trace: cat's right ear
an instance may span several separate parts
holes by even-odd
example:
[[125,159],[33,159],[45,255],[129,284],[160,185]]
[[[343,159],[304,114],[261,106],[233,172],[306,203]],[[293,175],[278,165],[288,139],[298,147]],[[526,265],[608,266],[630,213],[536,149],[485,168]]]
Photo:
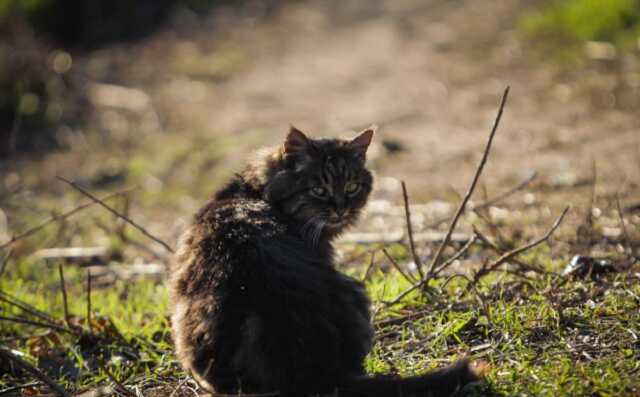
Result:
[[313,143],[304,133],[292,125],[283,145],[283,151],[285,156],[287,167],[288,167],[297,171],[301,169],[310,162],[313,154]]
[[298,155],[308,151],[311,145],[309,138],[301,131],[292,125],[291,124],[290,130],[285,140],[284,145],[284,153],[288,155]]

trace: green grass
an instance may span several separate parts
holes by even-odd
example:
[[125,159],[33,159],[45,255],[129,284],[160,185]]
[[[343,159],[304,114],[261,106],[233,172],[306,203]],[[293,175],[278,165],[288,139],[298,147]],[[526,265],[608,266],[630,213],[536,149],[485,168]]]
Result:
[[519,20],[519,28],[538,46],[551,51],[556,56],[562,60],[569,60],[582,57],[582,46],[589,41],[597,41],[608,42],[620,48],[627,49],[636,46],[640,35],[640,3],[635,0],[563,0],[549,2],[545,6],[525,12]]
[[[612,275],[596,280],[570,280],[561,285],[558,276],[542,276],[529,280],[502,274],[491,275],[478,284],[478,293],[465,291],[467,280],[455,278],[444,287],[442,280],[433,281],[433,295],[411,294],[399,305],[388,307],[381,302],[390,300],[410,285],[396,272],[377,269],[368,277],[367,286],[374,301],[377,341],[365,363],[369,373],[392,373],[405,375],[424,372],[466,356],[488,362],[491,368],[482,392],[494,395],[551,396],[597,395],[602,396],[637,395],[640,391],[638,376],[640,364],[640,281],[633,271]],[[86,275],[82,269],[66,265],[67,290],[72,322],[84,330],[80,336],[0,320],[1,344],[23,353],[25,358],[72,391],[82,391],[113,382],[102,367],[107,368],[113,377],[132,390],[136,387],[145,392],[156,390],[173,391],[185,377],[173,356],[167,316],[167,295],[163,283],[144,279],[133,282],[119,281],[104,288],[94,288],[92,295],[92,336],[88,332],[86,320],[87,306]],[[64,325],[63,303],[57,268],[34,260],[24,259],[13,263],[0,282],[0,290],[7,292],[56,318],[59,325]],[[4,370],[0,376],[0,390],[33,381],[29,376]],[[14,306],[2,303],[0,309],[1,315],[37,319]],[[555,267],[547,249],[541,249],[534,255],[536,262]],[[389,320],[401,318],[414,313],[409,320],[389,324]],[[361,266],[349,269],[354,276],[362,275]]]

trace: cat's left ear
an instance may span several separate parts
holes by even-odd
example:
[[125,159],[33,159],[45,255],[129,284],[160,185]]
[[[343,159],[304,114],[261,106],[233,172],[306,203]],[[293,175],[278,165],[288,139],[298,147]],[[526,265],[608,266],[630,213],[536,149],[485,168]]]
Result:
[[305,152],[310,148],[311,144],[309,138],[301,131],[292,125],[290,125],[290,130],[285,140],[284,145],[284,150],[286,154],[291,155],[298,155]]
[[378,127],[375,124],[362,131],[358,136],[357,136],[348,143],[347,146],[356,152],[360,156],[364,157],[369,146],[376,131]]

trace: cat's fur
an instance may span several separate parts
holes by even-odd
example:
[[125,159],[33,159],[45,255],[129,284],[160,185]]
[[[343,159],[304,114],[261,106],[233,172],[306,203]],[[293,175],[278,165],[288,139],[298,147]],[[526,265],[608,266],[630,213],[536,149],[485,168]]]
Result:
[[197,214],[193,223],[182,237],[170,278],[172,326],[176,352],[181,363],[205,388],[223,393],[261,393],[278,391],[282,396],[302,396],[339,390],[340,396],[448,395],[478,377],[466,361],[444,370],[420,377],[400,379],[365,377],[362,362],[371,348],[373,332],[370,322],[369,301],[362,283],[344,275],[334,268],[331,239],[355,222],[371,191],[373,178],[365,166],[366,151],[373,135],[373,129],[366,130],[353,140],[329,139],[309,139],[293,126],[283,146],[260,152],[251,164],[224,187]]

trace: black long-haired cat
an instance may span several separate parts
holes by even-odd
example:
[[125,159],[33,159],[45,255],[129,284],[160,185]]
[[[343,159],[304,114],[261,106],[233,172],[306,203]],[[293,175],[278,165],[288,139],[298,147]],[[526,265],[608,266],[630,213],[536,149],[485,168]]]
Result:
[[332,238],[356,221],[371,191],[373,178],[365,166],[366,152],[375,131],[370,127],[351,140],[333,139],[311,139],[293,127],[281,147],[260,152],[242,173],[237,175],[200,210],[181,240],[176,262],[172,267],[170,280],[173,336],[177,355],[183,366],[207,389],[221,393],[261,393],[276,392],[283,396],[304,396],[338,391],[340,396],[448,396],[479,377],[474,367],[463,361],[445,369],[422,376],[407,378],[368,377],[364,375],[363,360],[371,348],[373,332],[370,322],[369,301],[362,283],[338,272],[334,267]]

